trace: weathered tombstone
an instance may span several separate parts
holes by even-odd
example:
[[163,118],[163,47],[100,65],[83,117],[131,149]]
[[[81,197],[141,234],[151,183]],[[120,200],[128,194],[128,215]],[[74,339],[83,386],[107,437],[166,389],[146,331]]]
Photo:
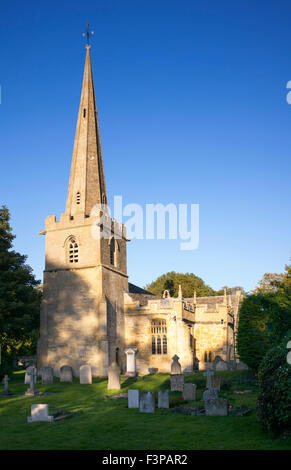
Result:
[[215,369],[216,371],[216,367],[217,363],[221,361],[222,360],[221,356],[217,355],[212,362],[211,365],[214,371]]
[[169,390],[159,390],[158,393],[158,408],[169,408]]
[[181,374],[181,364],[179,362],[179,357],[175,354],[172,358],[173,361],[171,365],[171,374]]
[[237,370],[248,370],[248,366],[241,361],[237,362]]
[[9,390],[9,388],[8,383],[10,379],[9,379],[8,375],[5,375],[3,380],[4,388],[3,393],[2,391],[2,396],[10,396],[14,394]]
[[235,360],[230,360],[228,363],[228,370],[236,370],[237,368],[237,364]]
[[45,385],[49,384],[53,384],[53,370],[51,367],[45,366],[42,369],[42,375],[41,373],[42,380],[42,384]]
[[29,385],[30,383],[30,373],[31,371],[35,371],[34,380],[36,384],[37,378],[36,368],[34,366],[30,366],[28,367],[27,367],[25,375],[25,382],[24,380],[25,385]]
[[28,373],[30,380],[30,385],[28,389],[26,390],[25,395],[28,396],[35,396],[39,394],[36,388],[35,387],[35,377],[37,373],[36,369],[34,368]]
[[108,390],[117,389],[119,390],[120,388],[120,368],[116,362],[114,362],[109,366],[108,371],[108,383],[107,388]]
[[174,374],[170,376],[171,387],[171,391],[183,391],[184,383],[184,374]]
[[155,393],[152,391],[144,391],[146,392],[142,392],[140,396],[139,411],[142,413],[154,413],[155,411]]
[[220,390],[221,382],[221,376],[219,375],[213,375],[211,378],[211,388],[213,389]]
[[136,368],[136,360],[137,348],[128,348],[125,350],[126,356],[126,374],[124,374],[128,377],[136,377],[137,373]]
[[221,371],[228,370],[228,366],[226,361],[222,360],[218,362],[217,361],[216,367],[216,371]]
[[132,389],[134,390],[128,390],[128,408],[139,408],[139,390],[138,390]]
[[80,384],[92,384],[92,375],[91,366],[87,364],[83,365],[82,365],[79,370],[80,372]]
[[67,382],[72,383],[73,379],[72,368],[69,366],[67,365],[65,365],[60,368],[60,382]]
[[206,401],[205,400],[205,404],[206,416],[227,416],[228,412],[228,407],[227,400],[221,398],[217,398],[215,399],[210,399]]
[[208,366],[206,372],[202,373],[204,374],[202,375],[206,377],[206,385],[208,389],[211,389],[212,387],[211,378],[214,374],[214,373]]
[[202,401],[204,401],[206,402],[207,400],[214,399],[218,398],[218,390],[212,389],[204,391],[202,399]]
[[197,388],[196,384],[189,383],[185,383],[183,389],[183,399],[189,401],[195,401],[196,399],[196,388]]
[[31,405],[31,416],[27,418],[28,423],[39,422],[53,422],[54,420],[53,416],[49,416],[48,413],[48,404],[37,404],[35,405]]
[[150,375],[158,373],[158,368],[148,368],[149,374],[152,374]]

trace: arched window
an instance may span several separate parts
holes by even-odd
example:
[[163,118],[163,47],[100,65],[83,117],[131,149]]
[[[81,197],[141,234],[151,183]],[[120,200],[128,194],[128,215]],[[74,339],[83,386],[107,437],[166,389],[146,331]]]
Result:
[[155,336],[152,336],[152,354],[156,354],[156,341]]
[[78,257],[79,253],[78,248],[78,244],[74,238],[72,238],[69,240],[68,251],[68,258],[70,263],[77,263],[78,261]]
[[208,362],[212,362],[212,352],[209,352],[208,355]]
[[166,320],[158,319],[153,319],[151,322],[151,329],[150,329],[152,344],[152,354],[167,354],[167,329]]
[[207,353],[205,350],[204,355],[204,362],[207,362]]
[[110,264],[114,266],[115,264],[115,240],[113,237],[110,242]]
[[167,336],[165,335],[163,335],[163,354],[167,354]]

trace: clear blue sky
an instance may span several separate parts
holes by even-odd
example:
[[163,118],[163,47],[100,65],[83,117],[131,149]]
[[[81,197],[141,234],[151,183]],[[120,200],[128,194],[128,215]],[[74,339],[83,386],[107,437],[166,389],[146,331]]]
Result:
[[251,290],[265,272],[282,272],[291,250],[290,190],[291,108],[286,101],[286,84],[291,78],[291,4],[287,1],[247,1],[125,0],[28,2],[4,2],[1,7],[0,47],[1,51],[0,80],[2,95],[0,110],[1,173],[0,204],[5,203],[11,211],[13,229],[16,234],[15,248],[25,255],[40,280],[44,266],[44,237],[38,235],[47,215],[64,212],[85,55],[83,32],[88,19],[95,32],[91,50],[107,187],[109,198],[122,194],[125,203],[200,203],[200,244],[197,251],[179,251],[179,241],[134,241],[128,244],[128,270],[131,282],[143,285],[166,271],[194,272],[216,289],[224,285],[241,285]]

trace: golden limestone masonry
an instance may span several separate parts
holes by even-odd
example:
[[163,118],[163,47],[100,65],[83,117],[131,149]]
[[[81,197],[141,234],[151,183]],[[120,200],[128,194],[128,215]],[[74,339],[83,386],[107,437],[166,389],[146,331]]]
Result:
[[[86,58],[80,104],[75,137],[66,208],[58,222],[54,214],[46,218],[44,234],[46,239],[43,303],[41,311],[40,338],[38,344],[38,368],[49,366],[53,368],[55,376],[59,376],[61,366],[68,366],[72,368],[74,376],[78,377],[80,365],[90,364],[93,376],[107,376],[109,365],[116,360],[123,372],[131,375],[148,373],[150,368],[169,373],[173,355],[178,354],[183,372],[191,372],[197,366],[202,369],[217,356],[228,362],[235,359],[235,335],[237,327],[240,292],[230,296],[202,297],[183,299],[181,288],[178,298],[171,298],[167,292],[160,298],[128,282],[126,251],[127,241],[125,227],[111,218],[109,222],[111,233],[107,238],[95,237],[92,228],[97,216],[91,212],[96,204],[107,204],[107,198],[96,104],[89,44],[87,45]],[[118,238],[114,237],[117,228],[120,234]]]

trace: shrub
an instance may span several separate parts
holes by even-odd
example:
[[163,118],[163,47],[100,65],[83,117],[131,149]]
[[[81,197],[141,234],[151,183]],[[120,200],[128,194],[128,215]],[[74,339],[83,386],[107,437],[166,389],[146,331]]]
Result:
[[258,416],[261,424],[264,431],[268,431],[275,435],[279,435],[291,430],[291,365],[287,363],[287,342],[291,340],[291,334],[290,332],[280,345],[276,346],[269,350],[261,362],[258,373],[259,391],[258,401],[257,405],[258,409]]

